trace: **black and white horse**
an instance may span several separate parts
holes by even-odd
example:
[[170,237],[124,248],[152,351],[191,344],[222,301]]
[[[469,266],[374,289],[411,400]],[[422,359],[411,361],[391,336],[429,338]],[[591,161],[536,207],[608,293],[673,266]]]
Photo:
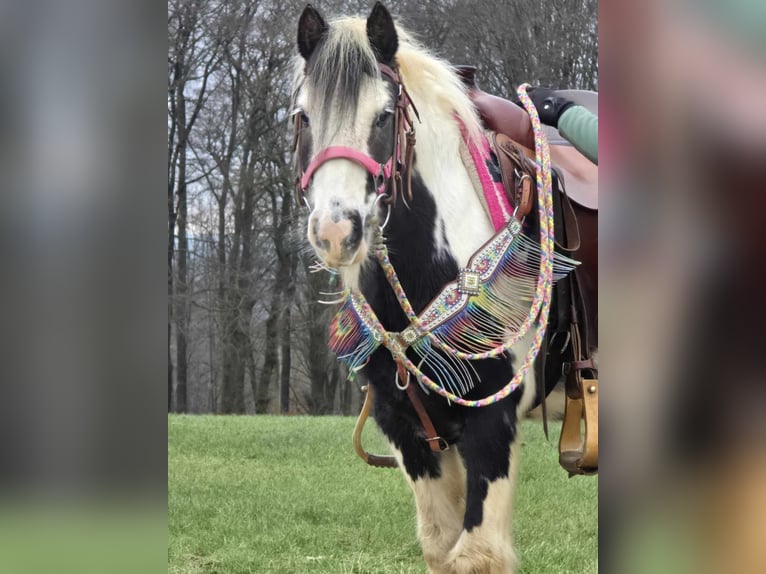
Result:
[[[385,227],[385,235],[391,261],[415,310],[419,313],[495,231],[459,155],[463,136],[458,118],[469,138],[481,133],[480,121],[459,79],[447,63],[429,54],[393,21],[388,11],[378,2],[368,19],[344,18],[328,22],[309,4],[299,20],[294,102],[302,123],[298,160],[304,173],[318,152],[332,147],[356,150],[383,165],[392,155],[395,137],[394,116],[399,86],[381,71],[381,64],[397,70],[419,114],[414,160],[410,167],[412,197],[397,200]],[[516,562],[511,533],[511,508],[518,457],[517,417],[534,399],[534,384],[523,384],[506,399],[481,409],[464,408],[414,386],[437,430],[452,448],[434,453],[424,439],[423,427],[406,393],[394,384],[396,368],[390,354],[382,347],[373,354],[363,372],[375,391],[374,418],[388,441],[415,495],[420,542],[430,573],[505,573],[514,571]],[[346,287],[361,290],[385,329],[397,333],[409,324],[371,251],[376,231],[387,214],[375,191],[380,181],[357,162],[337,157],[314,168],[306,196],[311,210],[307,238],[325,264],[338,270]],[[510,357],[473,362],[480,381],[466,396],[469,400],[482,398],[504,387],[514,374]]]

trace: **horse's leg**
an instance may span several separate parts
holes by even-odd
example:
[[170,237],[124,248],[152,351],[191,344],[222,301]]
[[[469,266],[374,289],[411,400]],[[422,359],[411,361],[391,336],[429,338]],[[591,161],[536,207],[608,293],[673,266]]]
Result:
[[430,574],[451,574],[445,565],[447,554],[455,544],[460,534],[465,507],[465,473],[461,459],[456,450],[452,449],[436,455],[428,451],[419,453],[426,456],[438,456],[439,460],[438,473],[427,473],[421,476],[418,472],[411,473],[412,465],[405,465],[402,457],[416,454],[405,450],[404,454],[394,448],[394,453],[415,496],[417,514],[418,536]]
[[483,409],[480,415],[468,418],[460,444],[460,450],[465,462],[467,474],[467,499],[462,531],[454,547],[449,553],[447,562],[450,574],[510,574],[515,571],[516,559],[512,544],[510,516],[519,452],[516,436],[515,406],[500,403],[494,406]]

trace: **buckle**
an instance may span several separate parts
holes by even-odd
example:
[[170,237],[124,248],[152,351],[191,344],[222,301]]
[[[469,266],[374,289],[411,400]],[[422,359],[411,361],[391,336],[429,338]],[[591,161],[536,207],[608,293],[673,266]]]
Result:
[[440,451],[444,451],[449,450],[450,446],[448,442],[443,437],[438,436],[436,437],[428,438],[424,439],[428,442],[437,441]]

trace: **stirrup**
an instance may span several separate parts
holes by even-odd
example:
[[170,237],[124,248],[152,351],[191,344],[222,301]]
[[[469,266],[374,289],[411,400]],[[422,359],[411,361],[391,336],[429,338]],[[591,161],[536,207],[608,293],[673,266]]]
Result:
[[[590,379],[582,378],[579,387],[579,396],[570,396],[570,392],[566,392],[565,412],[559,445],[559,463],[569,474],[570,478],[575,475],[589,475],[598,473],[598,379]],[[581,430],[581,420],[584,420],[585,433],[583,438]]]

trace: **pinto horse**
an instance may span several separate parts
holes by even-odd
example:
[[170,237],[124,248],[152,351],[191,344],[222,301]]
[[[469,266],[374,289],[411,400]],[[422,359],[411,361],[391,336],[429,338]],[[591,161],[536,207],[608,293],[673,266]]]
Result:
[[[482,134],[481,122],[459,77],[447,63],[427,53],[378,2],[367,19],[343,18],[328,22],[309,4],[300,16],[294,90],[294,113],[298,121],[297,161],[309,210],[308,239],[321,260],[340,274],[344,287],[361,291],[386,331],[403,331],[410,323],[380,267],[371,255],[380,225],[385,227],[385,240],[392,264],[415,311],[420,312],[496,232],[459,153],[464,140]],[[464,408],[416,385],[411,385],[447,449],[435,451],[425,439],[423,424],[411,400],[396,381],[397,367],[390,354],[382,347],[371,355],[362,372],[374,390],[374,416],[415,495],[419,539],[429,571],[434,574],[512,573],[517,562],[512,543],[510,512],[519,457],[518,418],[535,400],[535,384],[521,384],[506,399],[480,409]],[[502,389],[515,373],[510,352],[502,357],[471,362],[479,382],[464,395],[468,399],[479,399]],[[403,85],[407,93],[404,105],[416,109],[417,142],[404,173],[396,173],[398,124],[396,109],[401,103]],[[398,201],[380,201],[379,192],[395,179],[400,185]]]

